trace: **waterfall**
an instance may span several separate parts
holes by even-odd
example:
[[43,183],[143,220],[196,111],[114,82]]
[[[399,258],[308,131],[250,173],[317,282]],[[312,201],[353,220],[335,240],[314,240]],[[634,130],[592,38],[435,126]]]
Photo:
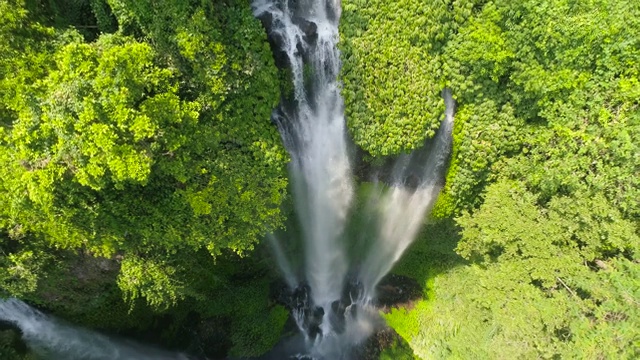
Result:
[[24,340],[30,348],[44,359],[87,360],[187,360],[188,356],[163,351],[129,341],[116,339],[91,331],[68,325],[33,308],[21,301],[14,298],[0,300],[0,321],[10,322],[20,329]]
[[[343,248],[338,240],[343,230],[352,196],[351,166],[347,153],[347,144],[342,101],[337,80],[340,67],[339,53],[336,46],[338,39],[338,14],[332,5],[323,1],[298,1],[296,9],[289,9],[289,1],[273,2],[260,0],[254,3],[255,15],[261,17],[266,11],[271,17],[271,31],[276,33],[288,58],[294,84],[295,112],[275,118],[284,142],[291,156],[290,173],[293,180],[296,210],[301,216],[306,247],[305,276],[312,290],[313,302],[324,307],[340,297],[344,279],[348,268]],[[309,34],[301,30],[301,24],[315,29],[314,39],[309,39]],[[313,77],[311,89],[304,85],[307,76]]]
[[294,289],[298,284],[299,282],[292,269],[291,265],[287,260],[281,245],[278,239],[272,234],[268,234],[267,239],[271,247],[281,271],[284,276],[286,282],[290,289]]
[[[441,187],[441,181],[450,150],[454,103],[450,91],[443,91],[447,110],[438,133],[431,145],[410,155],[401,156],[395,169],[391,186],[380,190],[372,200],[378,210],[371,225],[378,230],[372,246],[352,263],[342,239],[354,193],[342,99],[338,79],[341,64],[337,43],[339,38],[338,27],[341,12],[339,0],[254,0],[254,15],[261,20],[267,29],[277,63],[290,69],[293,86],[292,104],[284,104],[272,115],[284,143],[291,156],[289,171],[292,182],[295,207],[303,233],[304,257],[302,273],[304,281],[297,286],[291,284],[294,272],[278,242],[271,239],[277,262],[292,290],[291,305],[296,322],[308,344],[310,355],[317,358],[332,359],[345,358],[349,347],[366,339],[379,324],[375,302],[375,288],[415,238]],[[412,185],[406,181],[414,178]]]
[[[391,189],[376,192],[374,199],[379,205],[378,223],[377,225],[378,235],[364,260],[360,269],[359,278],[363,281],[365,298],[373,298],[375,294],[375,287],[383,277],[391,270],[393,266],[416,237],[424,221],[426,214],[433,206],[442,187],[441,182],[450,151],[452,136],[453,116],[455,105],[451,92],[447,89],[443,93],[446,107],[445,116],[434,140],[430,146],[408,155],[401,156],[393,173]],[[407,184],[409,178],[415,184]]]

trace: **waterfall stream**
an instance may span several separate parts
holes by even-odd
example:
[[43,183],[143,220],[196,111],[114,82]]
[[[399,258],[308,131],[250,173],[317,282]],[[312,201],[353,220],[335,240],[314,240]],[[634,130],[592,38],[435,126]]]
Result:
[[[256,17],[268,12],[271,17],[271,31],[276,33],[288,58],[294,84],[295,111],[275,118],[285,144],[291,156],[290,173],[295,188],[296,210],[301,216],[306,243],[306,278],[313,290],[312,296],[315,303],[326,305],[340,296],[343,281],[348,269],[343,250],[338,239],[343,230],[352,196],[351,168],[347,154],[347,145],[342,101],[337,80],[340,64],[339,53],[336,46],[338,39],[338,15],[333,6],[323,1],[299,1],[296,8],[290,9],[289,2],[258,1],[254,4]],[[301,21],[316,28],[316,37],[312,41],[300,27]],[[307,76],[313,77],[311,89],[304,85]]]
[[283,105],[273,116],[292,160],[289,166],[297,214],[302,230],[304,253],[303,268],[299,270],[304,280],[297,286],[291,286],[292,265],[287,259],[277,238],[271,238],[277,262],[291,287],[293,315],[304,336],[310,356],[322,359],[348,358],[349,348],[366,339],[379,324],[375,302],[375,288],[415,238],[439,192],[451,145],[454,104],[450,91],[444,90],[446,112],[436,138],[424,149],[399,158],[389,187],[380,186],[369,201],[379,210],[372,219],[377,234],[370,247],[354,260],[348,254],[343,238],[354,193],[354,188],[342,100],[338,78],[341,63],[337,43],[339,38],[340,0],[254,0],[254,15],[264,22],[275,52],[286,57],[286,66],[290,69],[293,86],[293,104]]
[[69,360],[188,360],[188,357],[182,354],[167,352],[130,341],[106,336],[96,332],[66,324],[31,307],[18,299],[11,298],[4,300],[0,300],[0,320],[11,323],[18,327],[22,333],[23,339],[32,351],[38,354],[42,359]]
[[[449,90],[442,91],[446,109],[438,134],[423,149],[399,157],[391,173],[391,179],[379,183],[368,199],[372,212],[369,226],[376,235],[366,240],[367,248],[350,255],[344,237],[354,196],[354,183],[342,100],[338,78],[341,65],[337,43],[339,38],[338,27],[341,12],[339,0],[254,0],[254,15],[267,23],[270,38],[285,56],[293,84],[292,104],[283,105],[272,115],[291,158],[289,169],[295,202],[295,210],[300,223],[304,251],[301,270],[287,257],[286,246],[274,234],[268,237],[278,264],[290,289],[292,314],[300,330],[304,344],[297,358],[348,359],[350,349],[366,340],[382,323],[376,307],[376,287],[415,239],[440,191],[452,141],[451,137],[455,104]],[[0,320],[12,323],[18,327],[29,346],[45,358],[60,359],[140,359],[188,359],[184,355],[166,352],[68,325],[44,314],[15,299],[0,300]]]

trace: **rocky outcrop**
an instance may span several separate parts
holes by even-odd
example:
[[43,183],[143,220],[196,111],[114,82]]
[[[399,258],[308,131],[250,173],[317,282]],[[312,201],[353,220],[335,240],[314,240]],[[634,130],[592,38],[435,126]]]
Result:
[[[288,55],[286,51],[286,41],[283,35],[279,30],[279,21],[275,20],[273,14],[269,12],[265,12],[257,16],[266,31],[269,44],[273,53],[275,64],[278,68],[283,69],[290,66]],[[303,40],[305,44],[298,43],[296,47],[297,51],[296,55],[305,57],[307,53],[306,48],[315,45],[318,37],[317,28],[317,24],[302,17],[294,17],[290,20],[300,29],[303,34]]]

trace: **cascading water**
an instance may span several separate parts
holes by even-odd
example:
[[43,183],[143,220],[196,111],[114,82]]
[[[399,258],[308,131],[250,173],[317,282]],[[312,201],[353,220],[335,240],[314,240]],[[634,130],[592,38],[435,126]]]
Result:
[[455,103],[449,90],[444,90],[443,95],[446,107],[444,119],[432,144],[421,151],[417,151],[410,155],[401,156],[393,173],[391,188],[384,191],[380,190],[374,195],[374,199],[379,205],[378,235],[363,262],[360,268],[359,277],[363,283],[366,298],[374,298],[374,288],[389,271],[416,237],[418,232],[423,224],[426,213],[433,205],[441,189],[442,177],[447,162],[452,140],[451,136]]
[[[266,23],[272,42],[285,57],[294,84],[293,103],[282,107],[273,115],[291,157],[290,172],[294,189],[296,211],[302,226],[305,250],[301,282],[276,237],[269,238],[291,293],[290,306],[297,324],[304,336],[305,348],[299,358],[339,359],[348,358],[350,348],[366,339],[381,323],[376,310],[376,287],[415,238],[440,190],[444,171],[451,145],[454,105],[451,92],[444,90],[446,112],[437,135],[425,149],[400,157],[387,184],[378,186],[368,200],[375,211],[370,220],[377,234],[367,241],[369,247],[355,256],[348,256],[343,237],[353,196],[353,184],[339,82],[340,60],[337,48],[340,0],[254,0],[254,14]],[[184,355],[166,352],[67,325],[36,310],[16,299],[0,300],[0,321],[11,322],[20,329],[26,342],[46,359],[188,359]]]
[[[324,308],[341,296],[342,286],[347,270],[347,262],[339,241],[352,197],[351,171],[347,151],[343,106],[336,78],[340,68],[339,54],[336,45],[338,38],[337,26],[338,14],[334,5],[323,1],[300,1],[295,8],[290,8],[288,1],[280,2],[258,1],[254,4],[256,17],[268,13],[271,18],[271,31],[276,33],[288,58],[294,84],[295,112],[275,117],[283,138],[292,158],[290,170],[293,179],[297,210],[303,220],[302,225],[306,241],[306,267],[305,276],[313,292],[311,294],[314,303]],[[299,26],[301,20],[315,25],[317,38],[311,42],[306,33]],[[313,77],[311,88],[305,87],[305,76]]]
[[188,360],[188,356],[163,351],[129,341],[116,339],[91,331],[68,325],[40,312],[19,300],[11,298],[12,299],[0,300],[0,320],[14,324],[22,332],[23,340],[28,344],[30,349],[34,351],[44,359],[85,360]]
[[[378,234],[365,256],[352,263],[342,240],[353,195],[352,171],[349,157],[340,85],[337,79],[340,69],[340,55],[337,49],[340,0],[254,0],[254,16],[261,19],[268,31],[274,52],[285,58],[293,81],[293,104],[283,105],[273,116],[292,159],[289,169],[292,181],[296,209],[302,228],[305,253],[302,272],[305,281],[296,287],[291,286],[292,269],[276,238],[270,238],[277,260],[291,288],[291,308],[297,323],[304,335],[310,355],[317,358],[334,359],[347,357],[349,347],[367,338],[379,322],[374,304],[376,286],[415,238],[441,187],[441,180],[450,149],[454,104],[450,91],[443,92],[447,110],[439,132],[425,157],[423,151],[402,157],[394,170],[391,188],[379,190],[372,200],[379,212],[374,216]],[[412,185],[406,184],[409,178],[414,179]]]

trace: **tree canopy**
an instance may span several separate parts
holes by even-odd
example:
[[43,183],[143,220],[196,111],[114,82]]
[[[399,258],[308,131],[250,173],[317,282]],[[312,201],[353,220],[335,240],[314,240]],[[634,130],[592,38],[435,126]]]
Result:
[[[249,0],[202,1],[194,0],[0,0],[0,296],[19,296],[84,325],[115,331],[159,327],[178,344],[184,323],[217,345],[215,356],[259,356],[276,343],[289,315],[269,297],[274,264],[257,247],[263,235],[283,226],[287,202],[286,153],[270,117],[278,102],[293,103],[287,69],[276,69],[265,31],[253,16]],[[443,191],[420,238],[394,271],[421,280],[425,295],[409,309],[393,310],[384,317],[420,358],[525,358],[639,358],[640,234],[640,2],[621,0],[397,0],[343,0],[340,36],[343,66],[341,76],[348,132],[367,160],[386,160],[421,147],[438,129],[444,109],[441,90],[450,89],[456,100],[452,153]],[[0,331],[0,353],[19,358],[13,344],[17,333]],[[366,211],[364,202],[354,207],[355,219]]]
[[[440,1],[424,3],[409,0],[391,3],[344,1],[345,101],[355,142],[376,156],[405,152],[421,144],[442,111],[437,105],[440,88],[451,88],[457,102],[453,152],[444,192],[434,210],[434,218],[454,217],[461,235],[455,250],[464,260],[428,281],[427,299],[410,312],[397,311],[386,317],[421,358],[638,358],[638,303],[639,197],[640,150],[635,139],[640,138],[639,78],[640,72],[640,5],[626,1]],[[405,120],[418,130],[411,136],[398,131]],[[432,268],[442,260],[424,258],[422,267]],[[442,241],[427,232],[419,242]],[[379,100],[388,91],[395,91],[399,94]],[[423,109],[402,114],[394,109]],[[426,68],[431,76],[416,76]],[[421,54],[415,59],[403,53]]]
[[[108,257],[118,254],[124,255],[122,288],[132,296],[146,296],[152,303],[165,297],[139,290],[130,273],[138,265],[155,274],[147,279],[159,291],[173,292],[170,265],[172,253],[206,248],[215,257],[227,248],[241,255],[252,248],[264,233],[280,226],[282,219],[279,207],[286,193],[285,161],[287,157],[274,126],[270,122],[270,114],[280,97],[273,89],[277,74],[264,32],[246,2],[203,3],[126,1],[89,1],[85,4],[95,17],[95,33],[82,35],[77,29],[85,29],[74,16],[57,13],[19,1],[3,0],[0,4],[2,10],[0,84],[2,88],[0,142],[0,226],[13,241],[45,243],[56,248],[86,248],[94,254]],[[107,14],[119,25],[114,29],[97,9],[114,9]]]

